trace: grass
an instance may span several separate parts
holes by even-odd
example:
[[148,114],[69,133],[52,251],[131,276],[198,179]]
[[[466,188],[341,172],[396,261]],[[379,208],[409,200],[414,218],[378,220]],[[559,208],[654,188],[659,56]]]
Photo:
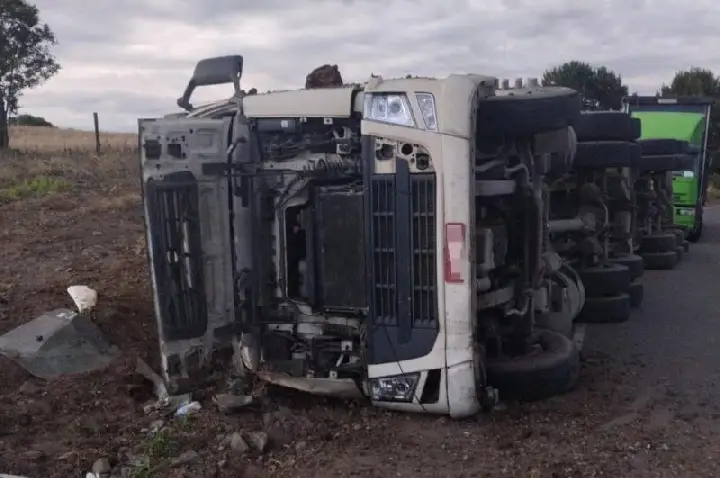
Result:
[[137,137],[133,134],[101,134],[101,154],[96,154],[94,133],[69,129],[38,127],[10,127],[11,150],[0,152],[0,204],[32,197],[43,197],[78,188],[87,189],[105,189],[138,190],[139,166],[137,156]]

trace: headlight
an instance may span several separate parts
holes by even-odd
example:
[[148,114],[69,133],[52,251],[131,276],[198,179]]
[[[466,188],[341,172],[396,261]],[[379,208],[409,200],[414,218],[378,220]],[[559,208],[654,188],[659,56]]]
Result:
[[417,127],[407,98],[405,94],[387,93],[370,93],[365,96],[364,103],[364,119],[404,126]]
[[694,172],[692,171],[683,171],[683,177],[689,179],[694,178]]
[[678,208],[676,213],[680,216],[694,216],[695,214],[695,210],[691,208]]
[[416,93],[416,98],[421,111],[425,128],[430,131],[438,131],[436,109],[433,95],[429,93]]
[[415,392],[420,376],[419,372],[400,375],[371,379],[369,380],[372,400],[377,401],[404,402],[411,402],[415,396]]

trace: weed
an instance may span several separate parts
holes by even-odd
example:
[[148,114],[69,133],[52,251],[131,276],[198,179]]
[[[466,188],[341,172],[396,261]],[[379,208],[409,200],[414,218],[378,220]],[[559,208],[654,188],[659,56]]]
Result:
[[158,431],[150,435],[143,444],[143,450],[146,460],[141,463],[136,463],[132,470],[132,478],[150,478],[156,476],[168,463],[170,459],[178,449],[178,444],[172,437],[168,428],[163,428]]
[[19,182],[0,189],[0,201],[4,202],[31,197],[41,197],[48,196],[68,189],[72,186],[70,182],[62,178],[57,178],[42,176],[30,179],[26,179]]

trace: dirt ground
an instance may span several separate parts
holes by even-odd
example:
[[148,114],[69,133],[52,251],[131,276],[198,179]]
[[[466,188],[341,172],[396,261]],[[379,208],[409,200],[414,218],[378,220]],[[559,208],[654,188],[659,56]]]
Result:
[[[639,363],[610,366],[611,358],[599,355],[585,356],[579,388],[566,396],[534,404],[504,404],[491,414],[464,421],[386,412],[364,404],[328,400],[272,389],[263,405],[232,416],[221,415],[211,403],[212,388],[197,393],[203,409],[185,419],[143,411],[153,397],[151,387],[133,372],[138,355],[158,370],[157,346],[145,253],[139,195],[132,166],[101,177],[86,165],[84,173],[74,173],[70,187],[45,195],[37,194],[0,202],[0,243],[4,260],[0,262],[0,333],[6,332],[45,311],[71,304],[64,289],[74,283],[96,288],[101,299],[94,319],[107,338],[121,349],[123,355],[108,370],[46,382],[34,379],[8,359],[0,359],[0,472],[36,478],[84,477],[97,460],[106,459],[115,477],[438,477],[589,477],[593,476],[682,477],[720,476],[720,440],[712,427],[705,427],[672,413],[672,404],[649,403],[635,385],[643,370]],[[234,450],[227,438],[234,433],[265,432],[269,440],[266,452]],[[12,178],[0,176],[0,187],[8,188]],[[32,166],[18,167],[28,175]]]

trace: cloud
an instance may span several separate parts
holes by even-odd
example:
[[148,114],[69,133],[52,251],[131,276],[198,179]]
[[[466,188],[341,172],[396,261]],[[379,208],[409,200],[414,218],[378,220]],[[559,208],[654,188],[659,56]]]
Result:
[[[719,33],[720,11],[711,0],[676,2],[669,0],[598,0],[591,2],[564,0],[300,0],[291,3],[285,0],[213,0],[93,1],[78,8],[76,0],[35,0],[43,18],[54,30],[60,43],[55,51],[64,70],[40,88],[27,92],[21,100],[24,112],[44,116],[55,124],[76,127],[91,127],[93,110],[99,112],[102,127],[108,130],[134,131],[137,117],[155,116],[176,110],[175,100],[182,92],[196,62],[203,57],[237,53],[245,56],[244,86],[261,90],[302,87],[306,73],[325,62],[338,64],[345,80],[363,81],[372,73],[390,76],[413,74],[440,76],[453,72],[473,72],[507,78],[540,76],[545,69],[571,59],[605,65],[621,74],[632,91],[651,95],[678,70],[700,65],[720,72]],[[200,89],[194,98],[195,103],[228,96],[229,86]]]

